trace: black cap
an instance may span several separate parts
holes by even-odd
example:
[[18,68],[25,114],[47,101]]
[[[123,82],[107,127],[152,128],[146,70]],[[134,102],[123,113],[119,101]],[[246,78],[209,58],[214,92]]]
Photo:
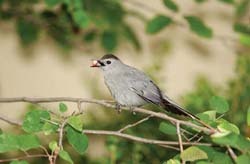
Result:
[[101,59],[101,60],[106,59],[114,59],[119,60],[119,58],[112,54],[108,54],[104,55]]

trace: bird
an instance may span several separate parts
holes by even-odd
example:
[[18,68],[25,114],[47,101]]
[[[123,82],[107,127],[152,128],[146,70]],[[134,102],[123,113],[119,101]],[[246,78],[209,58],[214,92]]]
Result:
[[96,67],[101,69],[104,77],[104,81],[112,96],[116,102],[116,107],[118,110],[122,106],[131,108],[131,109],[142,106],[146,104],[151,103],[159,106],[168,112],[189,117],[196,120],[199,118],[186,110],[173,101],[165,94],[163,92],[153,81],[150,77],[143,72],[138,69],[128,65],[124,63],[116,56],[112,54],[107,54],[97,60],[92,60],[92,64],[91,67]]

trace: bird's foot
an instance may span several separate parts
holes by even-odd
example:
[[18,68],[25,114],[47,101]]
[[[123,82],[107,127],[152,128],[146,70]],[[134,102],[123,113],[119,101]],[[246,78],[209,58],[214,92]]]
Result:
[[136,112],[134,111],[135,107],[129,107],[129,108],[134,116],[135,114],[136,116]]
[[121,112],[121,105],[118,103],[115,104],[115,108],[117,111],[119,115]]

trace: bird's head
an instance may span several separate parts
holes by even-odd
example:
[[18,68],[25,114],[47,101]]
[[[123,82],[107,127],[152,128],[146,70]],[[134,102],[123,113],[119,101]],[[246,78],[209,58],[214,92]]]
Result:
[[92,64],[91,67],[97,67],[102,69],[103,71],[112,70],[119,68],[119,65],[120,67],[122,63],[119,58],[112,54],[107,54],[105,55],[101,58],[97,60],[92,60]]

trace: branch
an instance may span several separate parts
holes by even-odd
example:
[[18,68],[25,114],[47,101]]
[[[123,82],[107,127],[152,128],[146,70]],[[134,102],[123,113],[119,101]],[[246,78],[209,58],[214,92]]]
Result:
[[227,151],[228,149],[229,154],[233,160],[235,163],[237,158],[237,157],[233,150],[230,146],[227,146]]
[[150,118],[154,116],[150,115],[151,116],[148,116],[132,124],[128,124],[128,125],[124,127],[117,131],[121,133],[122,132],[128,129],[129,128],[136,126],[146,121]]
[[[115,105],[110,104],[110,101],[101,100],[89,99],[80,98],[64,97],[58,97],[42,98],[38,98],[20,97],[16,97],[14,98],[0,98],[0,103],[13,103],[20,102],[39,103],[45,103],[62,102],[60,101],[69,102],[73,102],[77,103],[82,102],[96,104],[102,105],[110,108],[114,108],[115,110]],[[203,127],[187,121],[179,120],[169,116],[164,113],[160,112],[155,112],[141,108],[134,108],[134,112],[140,113],[148,115],[152,115],[154,117],[161,118],[161,119],[176,123],[178,123],[181,125],[185,125],[204,132],[209,134],[213,134],[216,130],[217,129],[211,129],[207,127]],[[128,108],[123,107],[120,109],[125,110],[131,110]]]
[[29,155],[20,157],[5,159],[0,159],[0,163],[11,162],[9,161],[20,160],[30,158],[39,158],[43,157],[44,158],[48,158],[48,156],[44,154],[37,154],[33,155]]
[[60,123],[59,132],[59,138],[58,145],[60,149],[63,149],[63,136],[64,128],[66,125],[68,120],[66,118],[62,123],[61,125]]
[[[143,143],[151,144],[155,144],[160,146],[165,145],[178,146],[179,144],[179,142],[173,141],[166,141],[160,140],[148,139],[135,136],[118,132],[116,131],[96,130],[86,130],[88,129],[81,131],[85,134],[89,134],[104,135],[108,135],[117,136],[123,138],[124,138],[135,141]],[[186,146],[193,145],[197,145],[212,146],[212,144],[206,143],[188,142],[183,142],[182,144]]]
[[178,123],[176,124],[177,132],[178,140],[179,142],[180,152],[183,152],[183,144],[181,135],[180,130],[180,124]]
[[0,120],[4,121],[12,125],[14,125],[21,126],[22,124],[22,122],[11,119],[5,116],[0,116]]

